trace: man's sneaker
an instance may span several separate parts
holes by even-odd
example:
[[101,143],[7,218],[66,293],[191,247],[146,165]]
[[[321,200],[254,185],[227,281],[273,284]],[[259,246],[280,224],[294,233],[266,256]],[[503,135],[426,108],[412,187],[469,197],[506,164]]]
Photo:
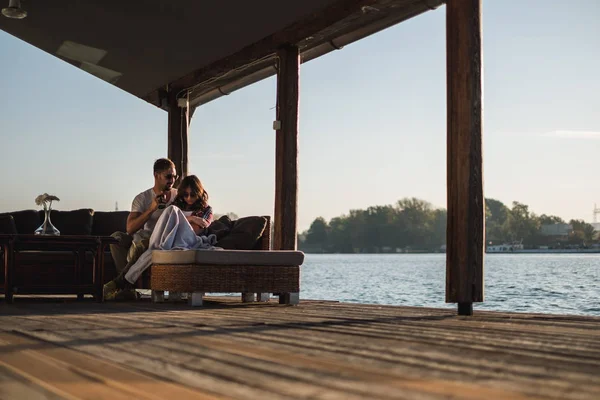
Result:
[[115,300],[116,295],[118,291],[118,289],[115,281],[110,281],[103,286],[103,296],[105,301],[111,301]]

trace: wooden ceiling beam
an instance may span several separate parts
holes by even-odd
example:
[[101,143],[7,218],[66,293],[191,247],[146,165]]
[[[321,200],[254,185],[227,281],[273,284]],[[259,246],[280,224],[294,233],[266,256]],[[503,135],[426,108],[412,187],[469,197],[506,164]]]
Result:
[[[378,0],[339,0],[331,5],[309,14],[287,27],[252,44],[229,56],[219,60],[171,82],[169,86],[176,90],[185,89],[231,70],[236,69],[260,59],[276,53],[281,46],[289,44],[294,45],[310,36],[355,13],[361,11],[362,7],[375,4]],[[145,96],[144,100],[161,107],[161,99],[159,95],[159,88]]]

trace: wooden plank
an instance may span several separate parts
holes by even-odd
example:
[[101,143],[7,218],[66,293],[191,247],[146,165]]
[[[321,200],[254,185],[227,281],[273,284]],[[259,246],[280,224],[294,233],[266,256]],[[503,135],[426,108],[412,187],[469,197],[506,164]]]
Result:
[[[202,356],[191,356],[186,353],[186,348],[180,348],[179,351],[167,353],[161,350],[152,342],[150,337],[140,341],[134,340],[124,331],[112,332],[115,336],[109,337],[103,336],[103,332],[99,330],[86,330],[81,332],[78,349],[100,359],[109,359],[116,363],[133,368],[139,373],[162,377],[167,380],[199,390],[214,393],[220,398],[253,398],[288,399],[290,395],[282,395],[279,386],[266,390],[253,382],[247,382],[240,377],[246,373],[250,374],[252,370],[248,364],[243,367],[229,367],[224,363]],[[49,340],[54,341],[64,346],[69,344],[69,332],[57,332],[41,331],[30,334]],[[262,379],[277,383],[273,379],[266,375]],[[252,375],[253,379],[259,375]]]
[[179,107],[177,103],[176,92],[174,89],[168,96],[168,158],[174,162],[177,173],[180,177],[175,184],[177,186],[183,177],[188,176],[188,130],[186,113],[184,109]]
[[274,228],[274,237],[273,248],[279,250],[297,250],[297,214],[298,182],[298,134],[299,112],[299,79],[300,59],[298,46],[286,46],[278,51],[279,63],[277,86],[277,119],[280,123],[280,128],[276,133],[276,168]]
[[467,314],[473,302],[482,302],[484,298],[483,273],[484,247],[484,209],[482,147],[482,64],[481,41],[481,0],[453,0],[446,4],[447,72],[447,189],[448,201],[446,291],[446,302],[459,303],[459,311],[462,302],[467,308]]
[[[448,352],[479,351],[477,352],[511,356],[522,355],[530,358],[529,363],[563,362],[565,369],[585,371],[596,364],[600,357],[598,345],[598,335],[594,337],[582,336],[575,330],[548,331],[544,334],[520,332],[512,326],[507,326],[504,332],[488,329],[493,327],[486,323],[486,330],[465,331],[465,325],[450,326],[446,324],[440,327],[429,324],[404,324],[400,325],[378,320],[366,321],[352,324],[341,322],[337,324],[331,324],[326,321],[309,323],[306,313],[299,315],[290,315],[289,320],[273,319],[268,314],[253,318],[238,314],[222,315],[220,319],[211,321],[210,316],[203,315],[203,326],[223,326],[223,321],[229,319],[237,321],[242,330],[249,329],[260,333],[262,328],[253,326],[257,320],[263,321],[264,330],[278,332],[294,332],[299,329],[311,331],[310,335],[323,334],[332,336],[338,334],[348,335],[365,340],[392,340],[410,345],[422,344],[426,346],[448,346]],[[117,329],[122,325],[123,329],[137,327],[159,326],[154,318],[138,317],[136,324],[131,324],[127,315],[112,317],[105,326]],[[189,327],[193,321],[189,316],[184,320],[178,321],[170,317],[166,323],[171,327]],[[76,321],[78,326],[84,326],[89,318],[74,316],[69,321]],[[516,339],[511,336],[519,332]],[[303,323],[298,323],[299,319],[303,319]],[[63,322],[57,322],[58,328]],[[233,331],[227,330],[229,335]]]
[[[271,390],[271,396],[296,397],[313,397],[318,394],[336,398],[356,398],[375,397],[384,399],[389,398],[409,398],[414,399],[429,398],[433,395],[452,395],[464,398],[522,398],[526,397],[514,391],[501,388],[489,388],[484,385],[440,379],[421,379],[416,372],[407,375],[405,370],[400,373],[395,373],[389,369],[367,364],[362,360],[350,363],[343,359],[327,358],[311,355],[303,356],[292,349],[287,351],[271,350],[263,346],[247,345],[222,337],[181,337],[175,330],[172,334],[172,340],[158,342],[146,340],[133,347],[125,344],[104,346],[98,355],[121,358],[125,353],[130,357],[144,357],[133,364],[138,365],[143,362],[145,368],[159,359],[171,365],[188,364],[187,373],[206,371],[203,373],[218,371],[231,377],[235,381],[256,389]],[[147,335],[157,334],[157,330],[148,330]],[[189,362],[191,356],[195,356],[197,361],[193,363]],[[246,365],[253,365],[250,370]],[[160,335],[166,331],[159,331]]]
[[[467,373],[466,377],[472,376],[476,376],[478,380],[486,380],[495,381],[505,386],[510,382],[512,387],[518,389],[523,392],[535,393],[540,390],[547,391],[551,394],[556,392],[556,396],[550,396],[561,398],[561,393],[573,391],[572,379],[572,375],[558,376],[551,380],[550,376],[545,376],[543,387],[540,387],[539,381],[536,382],[537,377],[548,367],[541,367],[538,372],[534,372],[533,379],[527,380],[527,376],[517,375],[515,373],[522,373],[522,371],[515,370],[511,379],[512,381],[507,381],[507,376],[512,376],[502,369],[495,369],[492,365],[488,374],[475,368],[470,371],[460,366],[456,366],[451,362],[449,363],[442,360],[432,359],[426,363],[413,356],[405,355],[401,357],[401,364],[411,363],[418,368],[409,373],[404,366],[400,371],[396,366],[392,369],[398,371],[399,377],[415,379],[419,374],[418,367],[425,367],[434,371],[438,370],[444,373],[445,378],[456,379],[450,372],[455,370],[456,374],[463,375]],[[172,364],[178,359],[175,356],[177,352],[185,351],[187,359],[191,352],[204,360],[193,364],[202,369],[206,358],[224,361],[223,355],[215,355],[205,346],[211,343],[213,338],[203,338],[199,343],[187,342],[192,339],[184,337],[184,343],[170,341],[166,342],[164,341],[158,344],[149,342],[149,346],[145,349],[136,347],[135,352],[140,355],[145,351],[150,351],[158,357],[163,358],[165,363]],[[290,370],[300,380],[302,373],[296,370],[298,358],[300,353],[295,349],[289,349],[290,354],[281,360],[286,360],[284,365],[278,365],[276,360],[269,361],[268,367],[272,367],[278,370]],[[355,360],[347,359],[340,361],[338,367],[346,369],[346,365],[355,366],[371,365],[373,361],[370,362],[361,357]],[[208,368],[213,371],[217,368],[221,373],[226,372],[239,379],[246,374],[243,369],[235,371],[225,369],[214,364],[209,364],[204,369]],[[237,347],[236,343],[240,342],[236,338],[227,337],[223,339],[229,342],[227,352],[234,352]],[[266,373],[264,377],[270,376],[266,382],[278,387],[285,383]],[[260,367],[256,360],[241,360],[237,365],[251,364],[255,370]],[[269,353],[264,344],[257,346],[255,344],[251,347],[261,354]],[[131,346],[124,346],[121,351],[114,349],[111,351],[119,353],[130,353]],[[322,371],[330,380],[326,383],[331,387],[331,371]],[[252,376],[248,378],[252,384],[257,384],[256,376]],[[312,386],[321,386],[322,382],[316,378]],[[313,361],[317,366],[323,357],[319,357]],[[105,357],[110,349],[102,348],[103,354]],[[425,356],[431,357],[432,353],[424,349]],[[578,388],[579,393],[586,392],[584,384],[579,390]],[[178,338],[177,332],[173,332],[173,341]],[[265,342],[265,338],[257,338],[257,341]],[[515,381],[523,381],[519,388]],[[385,349],[381,349],[379,353],[387,354]],[[369,370],[369,367],[360,367],[361,370]],[[388,366],[387,373],[389,374],[392,370]],[[440,369],[440,367],[453,368],[451,369]],[[361,347],[354,345],[357,349]],[[263,374],[267,369],[262,370]],[[327,357],[324,359],[329,359],[332,357]],[[397,360],[393,362],[397,365]],[[502,378],[497,378],[500,374]],[[305,387],[305,391],[310,389]],[[350,367],[350,373],[353,367]],[[315,367],[318,371],[319,367]]]
[[9,346],[17,350],[4,351],[0,362],[0,366],[44,389],[60,397],[78,399],[127,399],[131,398],[146,399],[163,399],[170,396],[193,399],[216,399],[214,395],[199,392],[183,386],[169,382],[159,377],[147,376],[115,364],[51,344],[32,340],[23,336],[5,333],[0,333],[0,346]]
[[6,400],[15,399],[40,400],[58,400],[63,398],[41,387],[36,385],[22,376],[1,365],[0,366],[0,399]]
[[[171,341],[159,343],[158,347],[155,343],[148,342],[148,348],[145,350],[136,346],[135,352],[141,354],[145,351],[150,351],[154,354],[163,358],[165,362],[173,363],[176,359],[172,357],[179,351],[185,351],[182,349],[188,349],[186,352],[188,358],[190,353],[194,353],[204,359],[214,359],[215,357],[205,345],[212,343],[212,338],[203,338],[200,342],[196,343],[191,342],[187,343],[176,343]],[[281,360],[286,360],[285,365],[277,366],[277,357],[273,360],[269,360],[267,365],[271,367],[277,367],[276,369],[281,370],[291,369],[296,367],[297,355],[295,351],[291,350],[291,353],[284,357],[284,354],[276,354],[278,356],[282,356]],[[231,338],[224,338],[227,344],[223,343],[223,345],[227,347],[227,352],[235,352],[236,345],[237,341],[231,341]],[[348,365],[364,365],[364,359],[350,363],[344,362],[339,364],[337,368],[343,368],[347,374]],[[253,369],[256,369],[260,367],[257,360],[244,360],[238,363],[240,365],[245,365],[245,363],[249,363],[253,365]],[[402,375],[403,376],[402,380],[407,381],[405,389],[409,389],[414,384],[413,380],[414,378],[409,379],[404,372]],[[475,392],[480,393],[486,393],[492,397],[490,398],[498,398],[493,391],[489,391],[482,389]],[[446,387],[445,390],[457,390],[463,386],[457,384],[449,385],[449,382],[445,382],[451,387]],[[262,355],[264,355],[265,351],[264,347],[252,345],[253,348]],[[274,385],[281,386],[278,381],[271,376],[268,381]],[[243,371],[229,371],[229,373],[236,373],[233,376],[240,378],[240,374],[247,374]],[[329,376],[328,385],[331,384],[331,371],[321,371]],[[129,353],[131,346],[127,346],[122,348],[121,352]],[[499,393],[503,396],[510,396],[509,392],[500,390]],[[319,360],[314,360],[311,362],[307,361],[306,367],[311,363],[316,363],[318,366]],[[294,376],[300,379],[301,375],[298,371],[294,371]],[[256,377],[254,376],[249,378],[253,384],[256,384]],[[467,384],[471,390],[478,389],[476,386]],[[178,336],[176,330],[173,334],[173,340],[176,340]],[[382,385],[378,383],[377,386],[382,389],[386,389],[386,385]],[[319,386],[320,382],[316,378],[313,385]],[[216,368],[214,364],[209,366],[212,371]],[[196,365],[202,369],[202,361]],[[371,389],[373,394],[379,391],[376,389]],[[491,374],[489,379],[494,379],[495,374]],[[215,356],[220,359],[224,359],[222,355]],[[105,347],[103,350],[105,356],[107,350]],[[345,381],[344,386],[348,385],[353,386]],[[300,388],[295,388],[297,394],[299,394],[298,389]],[[435,361],[430,366],[436,366]],[[168,349],[163,349],[164,346],[168,346]],[[350,372],[352,372],[352,367],[350,367]],[[383,397],[385,392],[381,392]],[[218,369],[222,371],[223,367]],[[317,371],[320,369],[316,366]],[[152,331],[148,333],[152,335]],[[384,381],[389,381],[389,378]],[[444,382],[440,381],[441,385]],[[183,339],[187,342],[186,338]],[[311,390],[307,388],[306,390]],[[428,392],[428,390],[423,391]]]
[[[12,341],[7,345],[0,344],[0,360],[6,360],[5,354],[33,351],[37,358],[51,357],[53,365],[65,366],[100,380],[110,389],[117,377],[102,375],[116,366],[153,379],[160,379],[204,393],[235,398],[265,396],[274,399],[298,397],[334,398],[432,399],[443,398],[509,398],[598,399],[600,391],[600,317],[479,312],[468,318],[457,317],[451,309],[386,306],[307,301],[294,308],[276,305],[243,303],[237,297],[217,302],[208,300],[204,309],[192,309],[183,304],[120,303],[35,303],[19,302],[15,305],[0,304],[0,331],[8,334]],[[55,351],[53,347],[87,354],[110,365],[93,371],[85,362]],[[13,336],[31,341],[18,342]]]
[[[411,376],[396,374],[391,369],[385,369],[365,363],[364,359],[351,363],[332,357],[321,357],[319,353],[307,354],[302,354],[296,351],[297,347],[290,348],[283,350],[255,346],[261,338],[257,338],[250,343],[242,343],[237,336],[235,341],[217,336],[208,338],[186,337],[176,341],[205,354],[215,350],[216,354],[226,353],[232,357],[237,356],[247,358],[255,368],[260,368],[261,364],[265,370],[271,366],[277,366],[279,371],[292,373],[296,380],[303,380],[323,387],[322,391],[326,388],[331,389],[344,390],[345,394],[381,398],[391,398],[396,397],[390,394],[399,389],[410,398],[414,398],[424,394],[432,394],[459,395],[464,398],[469,398],[471,393],[474,398],[505,398],[517,395],[509,391],[493,390],[475,384],[451,382],[442,379],[438,380],[420,379],[416,376]],[[318,378],[324,375],[328,376],[326,382]],[[176,345],[174,342],[168,349],[174,350]],[[329,350],[328,344],[321,349]]]

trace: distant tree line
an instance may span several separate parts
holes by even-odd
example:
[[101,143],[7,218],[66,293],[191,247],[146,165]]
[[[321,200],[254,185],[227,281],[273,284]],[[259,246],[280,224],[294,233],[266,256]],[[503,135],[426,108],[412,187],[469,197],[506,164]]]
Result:
[[[307,252],[344,253],[415,252],[435,252],[442,251],[446,238],[446,209],[433,207],[429,202],[416,198],[405,198],[398,201],[395,205],[373,206],[363,210],[351,210],[349,214],[333,218],[328,223],[322,216],[315,219],[308,230],[299,235],[299,248]],[[486,199],[486,243],[498,244],[511,241],[522,241],[526,247],[536,247],[544,245],[551,247],[579,246],[586,247],[598,241],[593,226],[581,220],[571,220],[572,230],[566,235],[561,237],[541,235],[541,226],[546,224],[565,223],[560,217],[543,214],[539,216],[529,211],[528,205],[513,201],[511,209],[496,199]]]
[[530,211],[527,205],[514,201],[510,209],[501,202],[494,199],[486,199],[486,241],[494,243],[512,241],[522,241],[525,246],[530,248],[539,246],[560,247],[587,247],[598,242],[598,236],[592,225],[582,220],[571,220],[567,223],[573,228],[564,235],[547,236],[542,234],[542,225],[567,224],[563,219],[557,216],[544,214],[538,215]]

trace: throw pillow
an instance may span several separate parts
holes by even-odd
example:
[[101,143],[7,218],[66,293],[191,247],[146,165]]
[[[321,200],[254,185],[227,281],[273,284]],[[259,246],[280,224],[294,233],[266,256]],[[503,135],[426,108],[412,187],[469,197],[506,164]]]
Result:
[[109,211],[105,212],[101,211],[94,211],[93,218],[92,235],[97,236],[108,236],[118,231],[121,232],[126,232],[126,224],[129,213],[128,211]]
[[230,232],[224,237],[217,242],[216,246],[226,249],[237,250],[252,250],[262,235],[266,226],[267,222],[266,218],[261,216],[253,216],[241,218],[233,222],[233,226]]
[[10,215],[14,218],[14,222],[16,229],[17,233],[22,234],[33,234],[36,229],[40,226],[43,221],[43,217],[40,219],[39,211],[33,210],[24,210],[2,214],[5,215]]
[[52,210],[50,217],[53,225],[60,231],[61,235],[89,235],[91,234],[93,219],[93,209],[78,209],[80,210],[64,211]]

